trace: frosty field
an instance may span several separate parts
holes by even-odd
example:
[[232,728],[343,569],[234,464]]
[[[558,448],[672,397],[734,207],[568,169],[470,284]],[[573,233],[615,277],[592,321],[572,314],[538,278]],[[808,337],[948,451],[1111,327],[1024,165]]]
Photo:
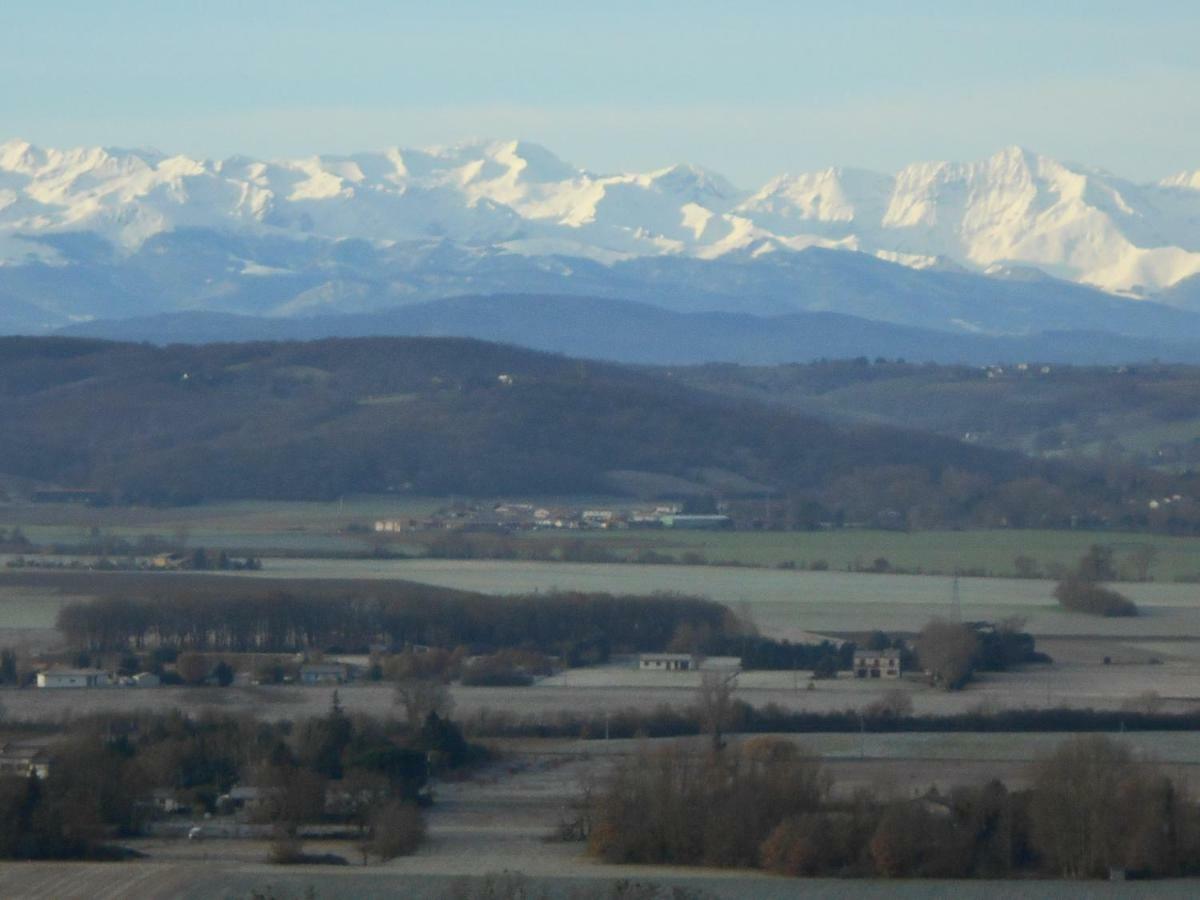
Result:
[[[266,559],[260,575],[293,578],[395,578],[443,586],[499,594],[572,590],[640,594],[664,591],[705,596],[741,611],[748,610],[763,632],[786,637],[812,631],[919,630],[932,615],[951,616],[952,579],[945,576],[876,575],[859,573],[794,571],[729,567],[663,566],[455,560],[338,560]],[[1052,595],[1053,581],[1023,579],[962,578],[959,586],[964,618],[996,620],[1014,615],[1027,617],[1029,630],[1038,635],[1138,636],[1200,638],[1200,585],[1167,583],[1121,584],[1120,589],[1138,603],[1144,613],[1135,619],[1104,619],[1061,611]]]

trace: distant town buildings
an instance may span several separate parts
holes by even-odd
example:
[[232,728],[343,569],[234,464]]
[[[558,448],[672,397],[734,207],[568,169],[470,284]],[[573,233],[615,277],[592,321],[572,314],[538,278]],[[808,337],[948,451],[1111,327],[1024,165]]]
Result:
[[581,508],[540,506],[530,503],[503,502],[490,506],[477,504],[449,507],[424,518],[381,518],[373,521],[370,530],[377,534],[387,535],[418,531],[447,530],[486,532],[552,529],[601,529],[648,528],[712,529],[734,527],[734,522],[729,515],[682,515],[680,504],[657,504],[653,506],[626,508],[609,508],[595,507]]

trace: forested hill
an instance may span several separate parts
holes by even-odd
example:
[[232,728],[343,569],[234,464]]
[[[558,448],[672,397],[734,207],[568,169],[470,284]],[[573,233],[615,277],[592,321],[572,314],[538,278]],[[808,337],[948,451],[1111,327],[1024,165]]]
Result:
[[704,390],[739,399],[782,406],[794,412],[848,421],[870,421],[913,428],[1042,457],[1083,457],[1162,468],[1181,472],[1200,468],[1200,367],[1154,363],[1078,367],[1036,362],[986,366],[941,366],[864,358],[757,367],[712,364],[671,370],[673,378]]
[[668,373],[650,373],[463,339],[401,338],[157,347],[60,338],[0,339],[0,474],[42,483],[99,489],[119,501],[188,502],[208,498],[328,498],[351,492],[488,495],[608,492],[621,487],[662,494],[692,489],[728,496],[769,492],[857,519],[895,508],[918,524],[1002,520],[1015,524],[1051,524],[1074,515],[1115,517],[1137,499],[1167,488],[1164,476],[1094,474],[893,427],[834,423],[757,403],[728,399],[677,383]]

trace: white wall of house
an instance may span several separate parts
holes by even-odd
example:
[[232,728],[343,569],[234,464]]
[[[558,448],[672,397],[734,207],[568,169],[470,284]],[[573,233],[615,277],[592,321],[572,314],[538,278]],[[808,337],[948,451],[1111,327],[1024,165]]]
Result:
[[108,682],[108,676],[102,672],[69,671],[59,672],[50,671],[38,673],[37,684],[39,688],[85,688],[106,686]]

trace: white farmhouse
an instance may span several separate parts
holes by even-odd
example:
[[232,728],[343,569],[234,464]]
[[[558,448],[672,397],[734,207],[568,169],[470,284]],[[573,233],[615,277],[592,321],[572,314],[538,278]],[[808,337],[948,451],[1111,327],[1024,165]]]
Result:
[[883,650],[856,650],[854,654],[853,669],[856,678],[881,678],[898,679],[901,675],[901,662],[900,651],[895,649]]

